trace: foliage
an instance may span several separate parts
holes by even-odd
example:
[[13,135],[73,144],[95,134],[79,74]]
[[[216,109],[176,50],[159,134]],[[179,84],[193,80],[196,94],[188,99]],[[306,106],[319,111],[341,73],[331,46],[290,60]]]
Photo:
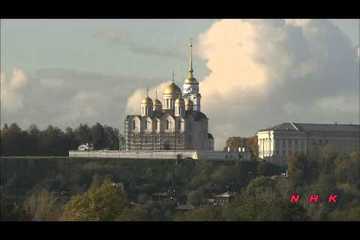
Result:
[[126,195],[121,188],[117,187],[115,184],[108,179],[107,179],[99,186],[94,185],[86,192],[73,197],[65,206],[63,215],[63,219],[67,220],[108,221],[114,220],[123,214],[124,209],[127,207],[127,199]]
[[[289,177],[279,175],[285,170],[268,162],[256,161],[229,163],[219,163],[208,161],[185,161],[179,162],[164,160],[97,159],[39,158],[18,159],[9,157],[0,159],[1,180],[0,191],[2,200],[1,205],[1,220],[49,220],[150,221],[214,221],[218,220],[231,221],[298,221],[305,220],[340,221],[360,220],[359,212],[360,194],[359,186],[360,172],[360,153],[344,154],[334,153],[331,149],[325,148],[307,155],[295,155],[290,158],[288,167]],[[227,191],[236,192],[235,198],[222,206],[208,206],[208,198]],[[325,201],[319,204],[308,204],[306,200],[308,195],[314,193],[320,194]],[[173,192],[175,199],[154,200],[153,194],[160,192]],[[303,197],[299,204],[290,204],[289,197],[292,192],[298,192]],[[326,198],[331,192],[339,195],[338,203],[331,205],[326,202]],[[191,203],[195,209],[182,212],[176,209],[177,205]],[[34,136],[42,134],[34,125],[31,130]],[[48,136],[57,135],[59,131],[54,127]],[[66,132],[70,135],[76,136],[76,132],[67,128]],[[20,132],[15,125],[11,127],[13,132]],[[114,188],[113,183],[123,183],[118,185]]]
[[93,143],[96,150],[105,148],[112,149],[119,149],[119,133],[117,129],[108,126],[104,126],[98,123],[91,127],[85,124],[80,124],[80,126],[74,130],[68,126],[64,131],[51,125],[42,131],[38,129],[36,125],[32,124],[28,130],[22,130],[16,123],[12,123],[9,128],[6,123],[1,131],[1,155],[6,156],[41,156],[45,155],[50,156],[67,156],[69,150],[75,150],[80,144],[87,143]]
[[54,193],[49,192],[45,190],[41,190],[30,195],[24,202],[24,209],[25,215],[27,220],[40,221],[52,221],[56,220],[60,217],[62,210],[59,203],[57,198]]

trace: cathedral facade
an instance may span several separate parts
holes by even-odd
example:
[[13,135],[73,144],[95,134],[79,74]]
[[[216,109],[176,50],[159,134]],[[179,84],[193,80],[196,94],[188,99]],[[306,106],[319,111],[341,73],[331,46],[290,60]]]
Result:
[[192,56],[192,44],[189,45],[190,57],[188,75],[184,82],[182,91],[175,83],[174,80],[164,89],[162,102],[156,96],[153,100],[146,94],[140,105],[140,115],[128,115],[125,120],[125,124],[124,129],[125,133],[125,151],[171,151],[198,150],[213,151],[214,147],[214,138],[208,131],[208,118],[201,110],[201,96],[199,87],[199,83],[193,75]]

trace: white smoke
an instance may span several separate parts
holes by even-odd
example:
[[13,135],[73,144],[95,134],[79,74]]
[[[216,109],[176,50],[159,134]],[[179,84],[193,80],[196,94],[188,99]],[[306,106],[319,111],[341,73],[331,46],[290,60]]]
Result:
[[[310,122],[357,122],[359,108],[357,100],[358,78],[358,69],[351,42],[337,27],[327,20],[229,20],[218,20],[205,32],[198,36],[197,41],[200,57],[206,61],[210,73],[204,78],[200,79],[200,91],[202,95],[202,111],[208,114],[210,130],[215,136],[216,149],[223,148],[226,139],[231,136],[247,136],[255,134],[258,129],[287,121]],[[128,109],[139,111],[141,90],[134,93],[128,100]]]
[[23,70],[18,68],[14,68],[11,77],[7,80],[5,72],[0,72],[1,88],[1,110],[5,112],[15,112],[20,110],[23,106],[23,97],[22,92],[27,84],[28,79]]

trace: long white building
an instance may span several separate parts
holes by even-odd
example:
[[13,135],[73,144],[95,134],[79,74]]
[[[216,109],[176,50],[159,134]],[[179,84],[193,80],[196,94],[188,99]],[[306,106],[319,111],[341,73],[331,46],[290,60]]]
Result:
[[286,164],[286,161],[289,155],[296,153],[302,153],[307,154],[312,150],[319,146],[330,145],[338,152],[347,152],[360,151],[360,125],[350,124],[325,124],[303,123],[286,122],[270,128],[259,130],[257,133],[259,153],[259,158],[278,164]]

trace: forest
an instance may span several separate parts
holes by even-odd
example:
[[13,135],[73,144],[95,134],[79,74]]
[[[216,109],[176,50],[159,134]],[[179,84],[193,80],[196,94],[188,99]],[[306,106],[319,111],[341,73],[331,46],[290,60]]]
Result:
[[[326,146],[307,155],[293,155],[289,157],[287,166],[278,166],[255,158],[251,161],[217,162],[189,160],[178,161],[174,160],[89,159],[80,159],[64,157],[55,158],[50,156],[60,156],[80,143],[94,141],[96,148],[118,148],[118,143],[115,139],[118,134],[115,129],[98,124],[91,127],[83,125],[74,130],[68,129],[64,132],[52,126],[40,132],[35,126],[26,131],[21,130],[15,123],[1,130],[1,148],[4,153],[0,159],[0,174],[1,221],[343,221],[360,220],[360,151],[348,154],[335,152],[331,146]],[[218,205],[209,203],[214,196],[225,192],[233,193],[233,199]],[[310,204],[306,198],[312,194],[320,194],[321,202]],[[290,201],[290,197],[294,192],[302,197],[296,205]],[[330,193],[338,196],[336,203],[327,203],[326,198]],[[63,145],[67,147],[60,147],[49,154],[45,154],[53,146]],[[13,155],[26,155],[26,158],[17,158]],[[192,206],[185,209],[179,206]],[[28,145],[37,147],[32,150]],[[13,143],[24,147],[14,146]],[[288,175],[282,174],[287,170]]]
[[119,138],[123,139],[118,130],[114,128],[98,123],[92,126],[88,126],[87,124],[80,124],[75,130],[68,126],[64,131],[58,127],[50,126],[43,130],[39,130],[37,126],[33,124],[26,130],[21,129],[16,123],[12,123],[9,127],[6,123],[1,130],[1,138],[0,151],[2,156],[67,156],[69,150],[76,150],[80,144],[88,143],[92,143],[95,149],[102,149],[106,148],[110,150],[115,150],[119,149]]
[[[360,153],[334,155],[328,148],[313,159],[303,156],[294,156],[289,159],[288,177],[280,175],[285,170],[275,165],[260,161],[226,163],[202,161],[142,160],[92,159],[71,159],[67,158],[31,159],[1,158],[1,220],[24,221],[320,221],[339,221],[360,220]],[[215,194],[219,194],[225,192],[236,193],[233,200],[220,206],[213,206],[206,201]],[[339,200],[335,203],[324,202],[309,204],[305,197],[316,193],[322,197],[337,193]],[[290,195],[295,192],[304,197],[297,205],[289,201]],[[177,207],[184,204],[194,206],[189,211],[178,211]],[[169,193],[169,197],[154,200],[154,193]]]

